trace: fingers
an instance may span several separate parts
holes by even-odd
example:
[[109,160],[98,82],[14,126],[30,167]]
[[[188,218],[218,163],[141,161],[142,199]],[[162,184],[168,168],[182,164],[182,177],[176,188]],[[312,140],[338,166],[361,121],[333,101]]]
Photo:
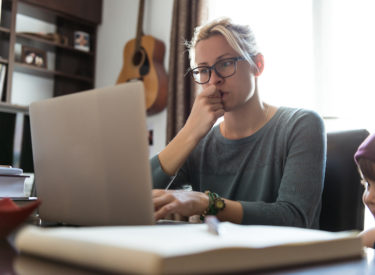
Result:
[[217,109],[214,114],[216,118],[217,119],[222,116],[223,116],[225,112],[224,109],[220,108],[221,109]]
[[178,202],[173,194],[173,192],[162,190],[153,190],[152,197],[153,195],[154,215],[155,220],[163,219],[164,218],[170,214],[175,212],[178,205]]
[[208,202],[208,197],[206,194],[199,192],[180,190],[153,190],[153,196],[154,214],[155,220],[161,219],[166,217],[170,214],[179,214],[186,217],[201,213],[207,208]]
[[212,104],[218,104],[222,105],[222,102],[221,97],[207,97],[206,99],[207,103]]
[[219,117],[223,115],[224,111],[224,104],[223,106],[221,95],[214,85],[211,85],[201,92],[196,98],[192,108],[191,112],[187,121],[184,127],[189,133],[189,137],[195,140],[200,140],[212,127]]
[[215,104],[211,104],[209,107],[210,111],[213,111],[214,112],[218,110],[223,109],[223,107],[221,103],[217,103]]
[[152,192],[152,198],[154,198],[160,196],[166,192],[164,189],[153,189]]
[[153,201],[154,207],[156,209],[162,208],[161,207],[168,204],[174,200],[174,198],[173,194],[168,192],[160,193],[160,194],[161,195],[153,197]]
[[210,97],[220,97],[220,94],[216,87],[217,86],[212,85],[203,90],[200,94],[201,96]]
[[200,104],[202,108],[209,112],[214,112],[220,109],[223,109],[223,105],[221,97],[219,92],[217,93],[211,94],[207,96],[208,95],[200,95],[200,98],[196,100],[200,101]]
[[174,213],[174,209],[176,208],[176,203],[174,202],[171,203],[166,205],[156,210],[155,210],[154,214],[154,218],[156,221],[162,219],[166,217],[170,214]]

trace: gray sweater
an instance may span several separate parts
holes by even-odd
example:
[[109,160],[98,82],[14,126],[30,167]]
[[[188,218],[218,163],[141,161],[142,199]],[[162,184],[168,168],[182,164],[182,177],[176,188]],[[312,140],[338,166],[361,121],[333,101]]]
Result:
[[[284,107],[280,107],[270,121],[253,135],[237,140],[228,140],[222,136],[218,126],[213,127],[192,152],[183,166],[179,171],[172,185],[172,189],[185,184],[190,184],[195,191],[201,191],[210,190],[227,199],[240,201],[244,211],[242,223],[247,224],[279,225],[318,228],[325,169],[326,155],[326,137],[323,122],[319,115],[312,111]],[[154,156],[151,161],[154,188],[165,188],[170,180],[169,176],[163,172],[158,157]]]

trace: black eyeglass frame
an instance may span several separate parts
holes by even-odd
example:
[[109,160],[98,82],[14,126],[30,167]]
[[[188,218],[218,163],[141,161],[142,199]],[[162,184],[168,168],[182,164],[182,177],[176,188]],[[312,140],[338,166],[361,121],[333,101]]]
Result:
[[[190,74],[194,81],[195,82],[202,85],[207,83],[209,82],[211,78],[212,70],[214,70],[217,75],[221,78],[227,78],[232,76],[236,73],[237,69],[237,62],[243,60],[247,60],[243,57],[241,56],[237,56],[239,57],[226,58],[218,61],[211,66],[199,66],[188,70],[185,75]],[[228,60],[234,61],[234,68],[235,68],[233,73],[225,77],[220,74],[216,69],[216,65],[221,62],[226,61],[230,61]],[[195,70],[199,68],[207,68],[209,71],[209,76],[207,81],[203,82],[199,82],[194,78],[193,73],[194,69]]]

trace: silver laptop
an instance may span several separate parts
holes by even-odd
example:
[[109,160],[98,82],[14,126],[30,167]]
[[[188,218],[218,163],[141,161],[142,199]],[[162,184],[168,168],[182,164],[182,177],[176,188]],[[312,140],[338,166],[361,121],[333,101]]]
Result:
[[76,225],[144,225],[153,224],[153,210],[151,194],[152,186],[149,159],[143,82],[131,82],[110,87],[102,88],[49,99],[32,103],[29,110],[30,114],[36,190],[38,198],[42,201],[39,211],[40,218],[44,221]]

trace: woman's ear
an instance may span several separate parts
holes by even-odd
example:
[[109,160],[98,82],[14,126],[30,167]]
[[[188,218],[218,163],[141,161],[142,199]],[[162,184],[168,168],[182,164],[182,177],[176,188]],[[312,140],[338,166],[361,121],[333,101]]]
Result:
[[254,74],[257,77],[261,75],[264,69],[264,59],[263,55],[259,53],[259,54],[256,55],[253,59],[254,62],[256,66],[256,70]]

